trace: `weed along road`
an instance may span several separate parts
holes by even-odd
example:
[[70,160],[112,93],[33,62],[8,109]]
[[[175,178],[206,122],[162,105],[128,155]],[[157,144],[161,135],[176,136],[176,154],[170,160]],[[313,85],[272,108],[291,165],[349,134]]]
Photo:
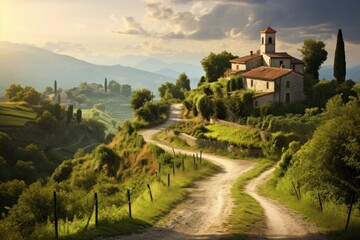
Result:
[[[228,216],[231,214],[233,206],[231,195],[231,188],[236,179],[242,174],[255,166],[255,162],[234,160],[226,158],[204,153],[203,158],[207,159],[217,164],[222,167],[221,171],[213,176],[197,182],[192,188],[188,189],[188,194],[187,199],[173,209],[166,217],[158,222],[155,226],[145,230],[143,233],[107,238],[109,240],[131,240],[140,239],[144,240],[157,239],[215,239],[228,236],[225,224]],[[155,134],[176,121],[181,121],[181,104],[176,104],[171,106],[171,114],[168,120],[165,124],[146,130],[141,133],[144,137],[145,141],[153,143],[167,151],[173,152],[172,148],[162,144],[152,139]],[[289,236],[288,232],[278,234],[276,229],[272,232],[265,231],[266,236],[258,236],[261,238],[265,238],[273,236],[280,238]],[[274,219],[286,219],[287,212],[283,213],[274,212],[275,215],[265,216],[271,221]],[[175,153],[179,153],[191,155],[197,152],[186,150],[174,149]],[[252,192],[260,180],[252,181],[253,185],[248,185],[247,192]],[[307,231],[299,231],[300,235],[306,235]],[[274,227],[269,224],[269,231]],[[298,219],[294,222],[302,220]],[[262,204],[263,207],[267,207]]]

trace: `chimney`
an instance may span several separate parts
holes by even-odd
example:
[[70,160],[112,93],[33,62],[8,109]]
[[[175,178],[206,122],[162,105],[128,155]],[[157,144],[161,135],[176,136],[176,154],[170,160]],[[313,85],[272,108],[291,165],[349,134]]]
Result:
[[250,51],[250,55],[253,55],[253,51]]

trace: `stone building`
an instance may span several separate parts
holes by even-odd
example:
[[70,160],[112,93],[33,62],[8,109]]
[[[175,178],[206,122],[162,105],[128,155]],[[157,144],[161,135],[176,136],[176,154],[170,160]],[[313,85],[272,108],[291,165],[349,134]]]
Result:
[[269,26],[268,27],[260,31],[260,49],[255,53],[250,50],[250,54],[242,57],[231,60],[231,69],[225,73],[226,76],[239,75],[243,77],[244,84],[244,88],[253,90],[257,93],[254,97],[254,102],[255,108],[265,104],[269,105],[276,102],[285,103],[293,103],[304,100],[304,79],[303,75],[304,69],[304,63],[300,60],[284,52],[276,52],[276,31]]

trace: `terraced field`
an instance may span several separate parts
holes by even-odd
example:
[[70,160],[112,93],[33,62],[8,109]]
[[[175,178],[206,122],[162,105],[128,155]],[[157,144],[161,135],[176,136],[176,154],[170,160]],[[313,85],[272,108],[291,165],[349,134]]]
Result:
[[36,116],[36,114],[32,108],[26,104],[24,103],[1,102],[0,102],[0,126],[5,127],[17,127],[24,126],[26,122],[30,121],[35,120]]

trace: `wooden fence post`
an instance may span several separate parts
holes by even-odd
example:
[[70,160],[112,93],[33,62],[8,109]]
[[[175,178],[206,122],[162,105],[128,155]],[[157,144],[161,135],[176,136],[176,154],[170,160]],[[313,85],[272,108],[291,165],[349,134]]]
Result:
[[147,184],[148,190],[149,188],[149,193],[151,201],[152,202],[153,202],[153,198],[151,189],[149,184]]
[[58,219],[57,208],[57,204],[56,191],[53,192],[54,208],[54,218],[55,234],[55,239],[57,240],[58,238]]
[[182,170],[185,171],[185,163],[184,158],[185,160],[185,155],[182,159]]
[[353,204],[354,202],[355,196],[355,192],[353,192],[351,198],[350,207],[349,205],[349,210],[346,223],[345,230],[347,230],[350,220],[352,209]]
[[175,162],[173,160],[172,164],[173,172],[173,176],[175,176]]
[[168,187],[170,187],[170,173],[168,173]]
[[296,195],[298,201],[299,199],[300,201],[297,190],[293,181],[292,180],[292,185]]
[[323,211],[322,201],[321,198],[320,193],[318,193],[318,197],[319,205],[321,212]]
[[98,225],[98,197],[96,192],[94,193],[95,209],[95,227],[99,226]]
[[128,200],[129,212],[129,217],[132,218],[131,204],[131,200],[130,191],[131,190],[127,189],[127,196]]

